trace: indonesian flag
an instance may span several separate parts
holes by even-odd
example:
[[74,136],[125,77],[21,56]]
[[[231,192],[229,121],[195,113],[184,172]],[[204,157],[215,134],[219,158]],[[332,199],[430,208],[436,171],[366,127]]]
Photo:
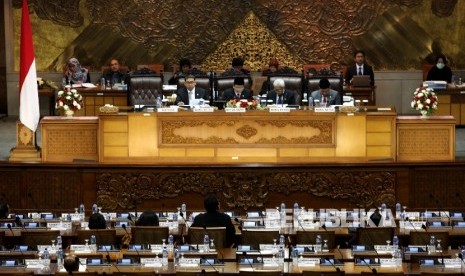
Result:
[[31,26],[30,21],[27,0],[23,0],[21,28],[20,55],[20,65],[19,84],[20,90],[19,115],[21,123],[34,132],[36,131],[39,122],[40,116],[39,99],[38,94],[37,77],[35,61]]

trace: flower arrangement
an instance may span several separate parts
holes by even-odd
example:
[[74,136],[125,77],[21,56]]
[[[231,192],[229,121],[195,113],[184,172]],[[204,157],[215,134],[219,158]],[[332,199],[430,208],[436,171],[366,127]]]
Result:
[[226,103],[226,107],[231,108],[244,108],[247,110],[254,110],[261,109],[261,107],[256,100],[236,99],[232,99]]
[[42,89],[48,87],[53,89],[54,90],[58,89],[58,87],[55,82],[41,78],[42,77],[37,77],[37,81],[38,89]]
[[76,89],[70,89],[72,90],[60,91],[58,92],[56,102],[55,108],[59,110],[63,110],[66,111],[70,110],[75,111],[80,110],[83,106],[83,100],[82,95],[79,94]]
[[433,89],[426,87],[423,86],[416,89],[415,93],[414,91],[414,96],[412,101],[411,104],[412,109],[420,111],[423,117],[424,116],[428,116],[432,114],[437,110],[438,106],[438,99],[436,95],[433,90]]

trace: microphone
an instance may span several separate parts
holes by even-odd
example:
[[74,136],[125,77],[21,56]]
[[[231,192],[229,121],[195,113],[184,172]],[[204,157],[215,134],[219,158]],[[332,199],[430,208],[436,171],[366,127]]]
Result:
[[459,253],[458,256],[461,260],[464,265],[465,263],[465,261],[464,261],[462,253]]
[[[8,223],[7,226],[8,228],[11,232],[13,236],[15,236],[14,231],[13,232],[12,227],[10,223]],[[20,251],[22,258],[23,262],[24,260],[24,254],[22,250],[20,248],[19,252]]]
[[[343,255],[340,249],[340,245],[337,245],[336,248],[341,257],[342,259],[343,257]],[[322,227],[325,231],[325,232],[329,232],[328,231],[325,224],[323,224]],[[339,260],[340,259],[335,259],[341,262],[342,263],[344,263],[343,259]],[[340,269],[336,271],[340,272],[338,271],[341,269],[337,268]]]
[[[201,259],[204,260],[204,264],[206,264],[214,269],[215,272],[219,273],[219,272],[216,268],[210,261],[211,260],[206,259],[205,256],[201,256]],[[202,270],[202,273],[204,273],[204,270]]]
[[247,257],[247,252],[244,251],[242,254],[245,258],[245,259],[249,265],[252,269],[253,273],[255,270],[253,265]]
[[372,272],[372,274],[377,275],[377,270],[369,265],[365,260],[364,258],[360,258],[360,259]]
[[340,272],[340,268],[336,266],[335,266],[334,262],[331,261],[329,257],[325,257],[325,260],[329,262],[334,269],[335,267],[336,272],[340,273],[338,272]]

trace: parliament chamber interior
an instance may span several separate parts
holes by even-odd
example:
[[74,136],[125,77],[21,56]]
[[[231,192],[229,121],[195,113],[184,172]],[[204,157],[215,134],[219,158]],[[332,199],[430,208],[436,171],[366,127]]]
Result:
[[465,86],[462,82],[465,65],[460,46],[465,40],[460,34],[465,6],[463,1],[426,0],[390,1],[286,1],[282,0],[180,1],[67,1],[65,9],[61,0],[5,0],[0,6],[0,244],[0,275],[185,275],[222,274],[276,276],[281,275],[463,275],[465,271],[465,195],[462,189],[465,182]]

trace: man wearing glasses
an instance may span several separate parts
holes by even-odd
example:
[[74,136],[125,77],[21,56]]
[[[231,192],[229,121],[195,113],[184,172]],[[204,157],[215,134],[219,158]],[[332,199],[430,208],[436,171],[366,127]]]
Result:
[[195,76],[193,75],[188,75],[185,79],[184,86],[186,86],[179,89],[178,90],[176,95],[177,97],[174,103],[180,106],[185,105],[190,105],[191,101],[195,100],[196,99],[201,99],[208,100],[208,96],[203,88],[197,87],[196,88]]
[[110,82],[112,86],[116,83],[121,83],[126,80],[127,74],[128,73],[122,72],[120,70],[120,65],[119,61],[115,58],[112,58],[110,62],[110,71],[106,72],[103,77],[104,77],[106,82],[110,81]]

